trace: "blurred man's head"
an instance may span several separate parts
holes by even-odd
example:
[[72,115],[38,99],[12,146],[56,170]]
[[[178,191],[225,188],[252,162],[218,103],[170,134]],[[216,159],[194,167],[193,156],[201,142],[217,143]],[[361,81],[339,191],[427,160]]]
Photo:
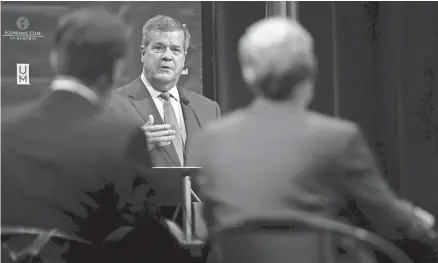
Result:
[[189,46],[190,38],[190,34],[188,29],[175,19],[167,16],[159,15],[152,18],[146,22],[143,28],[143,35],[141,49],[141,59],[143,63],[143,72],[147,80],[157,90],[164,92],[174,87],[177,83],[184,66],[186,54]]
[[127,29],[126,25],[116,16],[111,14],[103,9],[81,9],[65,15],[59,21],[58,27],[55,33],[54,47],[51,53],[51,62],[54,69],[58,75],[64,75],[76,78],[95,91],[101,96],[109,93],[120,76],[122,72],[122,62],[126,52],[128,40]]
[[250,26],[239,41],[239,56],[241,64],[243,78],[250,87],[254,93],[259,94],[273,100],[298,100],[306,106],[310,102],[313,92],[313,82],[316,72],[317,64],[313,49],[313,41],[312,37],[307,30],[294,20],[281,17],[275,17],[262,20]]

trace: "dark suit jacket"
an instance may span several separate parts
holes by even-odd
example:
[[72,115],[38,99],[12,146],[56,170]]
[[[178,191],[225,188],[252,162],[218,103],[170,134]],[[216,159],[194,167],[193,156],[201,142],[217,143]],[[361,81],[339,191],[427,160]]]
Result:
[[356,124],[346,121],[299,109],[292,105],[271,102],[264,99],[257,99],[253,104],[218,121],[210,123],[194,140],[195,144],[189,154],[189,158],[192,163],[204,168],[204,174],[198,179],[201,189],[201,197],[205,202],[205,213],[210,235],[214,236],[217,233],[250,220],[273,219],[285,219],[297,212],[336,219],[338,213],[348,200],[353,200],[370,221],[374,229],[380,234],[391,239],[400,237],[400,230],[406,234],[416,238],[425,237],[426,230],[417,226],[418,221],[412,210],[413,206],[397,197],[390,189],[378,169],[376,163],[360,129]]
[[[151,167],[150,157],[146,149],[146,138],[137,124],[133,121],[103,110],[77,94],[66,91],[54,91],[41,100],[17,107],[2,118],[2,225],[19,225],[43,228],[55,228],[75,234],[98,245],[113,230],[122,225],[132,225],[144,230],[141,235],[149,237],[142,240],[141,248],[143,252],[150,245],[152,252],[157,252],[154,237],[160,233],[165,238],[161,231],[166,231],[161,226],[159,209],[146,198],[154,193],[143,177],[145,169],[138,166]],[[69,255],[77,259],[70,262],[86,262],[77,251]],[[95,258],[94,262],[100,261]]]
[[[147,121],[149,115],[154,115],[155,124],[163,124],[163,121],[150,95],[140,77],[129,84],[116,90],[114,95],[110,104],[110,109],[122,114],[127,118],[132,118],[137,122],[139,127],[144,125]],[[190,102],[190,106],[182,103],[182,108],[185,124],[187,137],[185,146],[186,150],[191,147],[193,134],[200,130],[208,121],[218,118],[221,114],[217,103],[196,93],[183,88],[179,88],[180,97],[184,97]],[[168,146],[155,148],[151,151],[151,157],[154,166],[181,166],[172,143]],[[190,163],[186,163],[186,166],[190,166]]]

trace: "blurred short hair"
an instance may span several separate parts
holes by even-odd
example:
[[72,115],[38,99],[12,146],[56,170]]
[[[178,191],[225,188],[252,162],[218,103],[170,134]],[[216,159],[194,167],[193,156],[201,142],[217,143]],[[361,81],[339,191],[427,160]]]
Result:
[[54,42],[55,48],[61,52],[62,58],[59,67],[59,73],[75,77],[87,84],[92,83],[100,76],[104,74],[113,74],[114,67],[117,60],[123,58],[126,54],[128,43],[128,32],[127,27],[120,18],[101,8],[94,8],[90,9],[81,9],[65,15],[60,19],[55,33]]
[[187,53],[190,43],[190,34],[186,26],[182,24],[174,18],[168,16],[162,15],[158,15],[148,20],[144,25],[143,30],[142,45],[146,46],[149,44],[148,33],[152,31],[163,32],[167,32],[182,31],[184,34],[184,52]]
[[313,50],[313,39],[309,32],[297,22],[291,19],[280,17],[273,17],[259,21],[249,27],[239,41],[239,57],[242,69],[243,78],[253,91],[271,99],[282,100],[289,98],[295,87],[299,84],[303,82],[314,78],[317,70],[317,62]]

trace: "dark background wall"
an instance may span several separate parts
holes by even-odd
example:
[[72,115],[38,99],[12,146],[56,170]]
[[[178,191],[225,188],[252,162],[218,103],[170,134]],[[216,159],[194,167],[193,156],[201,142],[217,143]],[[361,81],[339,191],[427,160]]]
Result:
[[[191,40],[186,63],[187,75],[182,75],[180,79],[180,85],[202,94],[202,39],[201,2],[86,2],[69,2],[55,1],[53,2],[3,2],[1,10],[1,30],[3,36],[5,31],[20,31],[16,24],[18,18],[25,16],[29,21],[29,27],[26,31],[40,31],[44,37],[33,40],[12,40],[7,37],[2,37],[1,48],[2,54],[1,63],[2,105],[11,104],[33,98],[47,89],[53,75],[49,64],[48,55],[52,44],[54,31],[57,25],[57,20],[64,14],[79,7],[100,6],[104,7],[115,14],[120,14],[129,25],[131,38],[127,62],[125,65],[124,78],[119,85],[123,85],[133,80],[140,74],[142,66],[140,59],[140,49],[142,34],[142,27],[147,20],[158,14],[167,15],[178,19],[181,23],[186,24],[191,34]],[[30,63],[31,86],[16,86],[16,63]]]
[[[321,73],[317,91],[322,93],[318,95],[313,107],[357,122],[361,124],[375,152],[382,169],[392,186],[400,193],[432,212],[438,217],[438,78],[438,15],[438,2],[432,2],[301,2],[300,7],[300,21],[314,34],[317,45],[317,53],[321,61]],[[320,10],[318,14],[315,19],[314,10]]]

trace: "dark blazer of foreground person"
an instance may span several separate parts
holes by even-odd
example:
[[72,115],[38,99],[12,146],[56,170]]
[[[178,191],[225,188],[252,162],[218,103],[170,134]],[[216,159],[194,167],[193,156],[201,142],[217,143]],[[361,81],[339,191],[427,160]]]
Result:
[[[136,124],[126,119],[104,112],[79,95],[65,91],[55,91],[39,102],[16,109],[15,116],[10,116],[2,124],[2,225],[15,225],[30,226],[48,229],[57,228],[77,235],[96,244],[100,244],[110,232],[122,225],[130,225],[138,228],[120,245],[93,246],[77,244],[70,244],[66,256],[71,257],[67,262],[83,262],[89,255],[109,246],[115,247],[95,256],[95,260],[110,253],[115,256],[128,253],[132,256],[143,254],[142,263],[147,256],[153,262],[152,258],[165,259],[166,252],[158,249],[165,244],[172,246],[174,242],[160,223],[160,214],[158,208],[146,198],[154,194],[135,164],[150,166],[150,158],[146,150],[146,142],[144,134]],[[83,251],[91,251],[82,254],[76,251]]]
[[[196,158],[200,162],[193,162],[205,168],[205,180],[202,180],[201,195],[205,202],[205,214],[210,234],[214,235],[233,226],[243,224],[247,221],[261,219],[286,219],[296,212],[314,214],[320,216],[343,220],[338,214],[341,209],[347,209],[346,204],[351,200],[366,219],[371,229],[397,243],[407,253],[414,259],[421,259],[422,263],[435,262],[437,258],[429,238],[427,229],[423,227],[416,217],[411,204],[398,198],[390,189],[380,173],[362,132],[356,124],[322,115],[318,113],[301,111],[293,106],[263,99],[257,99],[247,108],[225,117],[219,122],[213,122],[204,129],[204,133],[196,141]],[[224,143],[232,137],[234,143]],[[265,127],[276,127],[266,131]]]

